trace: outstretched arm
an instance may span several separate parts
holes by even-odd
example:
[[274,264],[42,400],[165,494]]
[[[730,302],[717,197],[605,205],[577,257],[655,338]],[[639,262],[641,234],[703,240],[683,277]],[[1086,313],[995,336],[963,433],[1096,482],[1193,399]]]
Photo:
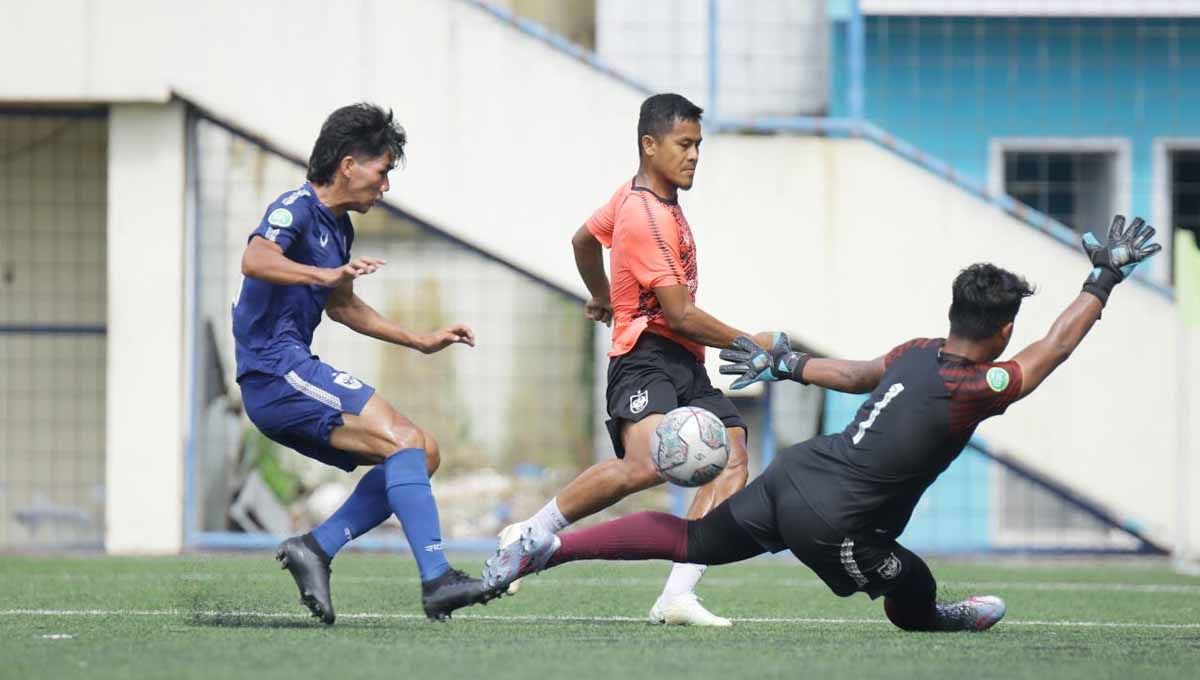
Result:
[[577,230],[571,240],[577,269],[592,298],[585,305],[585,316],[590,319],[607,324],[611,324],[612,316],[609,281],[604,268],[602,245],[589,230],[585,224]]
[[876,388],[886,369],[884,355],[872,360],[847,360],[813,357],[806,353],[793,351],[786,335],[778,334],[771,349],[765,350],[749,338],[742,336],[734,339],[732,348],[721,351],[720,358],[728,363],[719,367],[722,374],[741,375],[731,386],[735,390],[757,381],[791,380],[807,384],[814,384],[846,393],[868,393]]
[[723,348],[730,347],[735,337],[748,335],[722,322],[695,305],[686,286],[680,285],[657,287],[653,289],[668,325],[674,331],[690,340],[710,347]]
[[1025,348],[1012,359],[1021,366],[1022,380],[1020,399],[1038,387],[1045,378],[1066,360],[1100,317],[1102,306],[1100,299],[1091,293],[1081,292],[1077,297],[1056,319],[1046,336]]
[[416,334],[404,329],[394,322],[385,318],[353,292],[353,281],[348,281],[337,288],[329,297],[325,311],[329,317],[359,333],[379,340],[415,349],[427,354],[436,352],[450,345],[460,343],[474,346],[474,335],[467,326],[459,324],[430,334]]
[[1137,264],[1161,250],[1161,245],[1147,243],[1156,231],[1136,217],[1128,229],[1124,229],[1124,217],[1118,214],[1113,220],[1105,243],[1101,244],[1089,232],[1083,236],[1083,246],[1093,265],[1093,270],[1085,282],[1081,293],[1058,317],[1044,338],[1030,345],[1012,359],[1020,365],[1023,376],[1020,399],[1029,394],[1073,352],[1101,315],[1101,311],[1114,287],[1132,273]]
[[813,384],[842,392],[859,394],[872,392],[878,385],[885,371],[884,356],[871,360],[846,360],[826,358],[810,358],[805,364],[801,375],[788,376],[790,379],[806,384]]

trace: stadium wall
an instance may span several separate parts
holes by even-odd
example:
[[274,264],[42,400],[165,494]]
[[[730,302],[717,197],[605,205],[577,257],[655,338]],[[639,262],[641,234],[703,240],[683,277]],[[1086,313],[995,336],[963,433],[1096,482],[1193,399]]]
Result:
[[[110,223],[111,319],[148,292],[119,278],[138,233],[141,251],[168,254],[153,280],[169,283],[143,300],[164,309],[183,309],[184,295],[165,271],[182,263],[183,203],[183,144],[171,93],[185,96],[298,156],[306,156],[315,131],[332,107],[363,98],[391,105],[412,134],[408,162],[388,200],[465,240],[563,286],[581,291],[566,244],[570,234],[633,171],[635,113],[645,92],[464,2],[357,3],[351,11],[322,1],[182,4],[64,0],[31,6],[0,27],[0,57],[18,64],[27,53],[43,55],[34,68],[12,70],[0,83],[0,101],[161,102],[166,108],[134,107],[115,119],[110,151]],[[702,305],[747,330],[784,328],[814,347],[846,356],[875,356],[911,336],[943,334],[950,278],[964,264],[986,259],[1016,269],[1040,285],[1042,293],[1027,303],[1013,341],[1017,347],[1036,338],[1075,293],[1087,268],[1081,254],[867,140],[709,135],[697,188],[683,200],[701,241]],[[1174,492],[1186,422],[1173,408],[1200,376],[1195,360],[1180,380],[1181,352],[1171,299],[1144,286],[1126,285],[1092,338],[1040,393],[981,430],[993,445],[1167,535],[1190,525],[1191,545],[1200,545],[1200,504],[1181,508],[1183,488]],[[176,549],[179,545],[178,485],[183,436],[184,338],[177,319],[167,318],[148,335],[114,326],[110,347],[123,338],[169,374],[153,385],[135,373],[109,384],[109,547],[115,551]],[[164,399],[136,418],[133,412],[149,393]],[[138,513],[121,504],[134,487],[143,501]],[[148,198],[133,189],[140,182],[160,190]],[[110,378],[123,369],[119,357],[109,363]]]
[[[876,124],[950,164],[957,171],[984,186],[1000,183],[990,152],[993,141],[1019,139],[1083,145],[1089,140],[1106,140],[1124,145],[1129,150],[1118,171],[1128,177],[1118,209],[1140,215],[1158,225],[1168,225],[1171,216],[1154,205],[1154,192],[1170,179],[1155,165],[1154,144],[1162,136],[1200,140],[1200,120],[1190,114],[1200,102],[1200,76],[1192,66],[1200,59],[1200,42],[1192,38],[1200,29],[1200,17],[1142,17],[880,16],[865,17],[865,116]],[[1146,272],[1160,282],[1170,284],[1170,238],[1162,240],[1168,255],[1149,264]],[[849,77],[845,60],[833,64],[832,92],[843,93]],[[843,21],[833,33],[833,55],[845,55],[846,25]],[[847,115],[850,106],[844,95],[832,97],[831,116]]]

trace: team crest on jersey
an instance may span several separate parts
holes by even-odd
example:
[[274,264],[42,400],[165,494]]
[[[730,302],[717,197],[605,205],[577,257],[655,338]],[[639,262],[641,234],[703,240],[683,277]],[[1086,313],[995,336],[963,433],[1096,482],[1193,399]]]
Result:
[[359,389],[363,386],[362,382],[345,372],[339,372],[334,375],[333,381],[337,384],[348,389],[355,390]]
[[902,564],[894,553],[886,559],[880,567],[876,570],[880,577],[886,580],[893,580],[902,572]]
[[998,367],[993,367],[986,372],[986,380],[990,389],[996,392],[1003,392],[1009,384],[1010,380],[1009,374],[1004,368]]
[[648,404],[648,390],[639,390],[630,396],[630,410],[633,414],[637,414],[643,411]]
[[293,223],[293,217],[291,212],[285,208],[278,208],[270,213],[267,220],[268,224],[283,228],[289,228]]

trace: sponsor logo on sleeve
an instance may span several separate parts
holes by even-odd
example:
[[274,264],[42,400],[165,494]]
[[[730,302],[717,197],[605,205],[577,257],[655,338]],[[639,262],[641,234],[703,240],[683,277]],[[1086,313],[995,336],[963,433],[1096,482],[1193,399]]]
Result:
[[986,374],[986,380],[989,387],[995,392],[1003,392],[1008,386],[1010,382],[1010,377],[1008,371],[1000,367],[991,367]]
[[267,220],[268,224],[282,228],[289,228],[293,223],[293,217],[291,212],[285,208],[277,208],[270,213]]
[[270,241],[276,242],[281,229],[276,228],[272,228],[268,227],[265,234],[265,238]]

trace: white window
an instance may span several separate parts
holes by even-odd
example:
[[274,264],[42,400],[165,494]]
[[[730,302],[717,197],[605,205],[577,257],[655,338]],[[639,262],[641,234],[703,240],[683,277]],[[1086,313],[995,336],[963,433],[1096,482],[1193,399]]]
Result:
[[1006,194],[1064,224],[1080,234],[1090,230],[1103,237],[1114,213],[1128,211],[1130,203],[1130,153],[1128,140],[1121,138],[996,138],[991,140],[989,151],[989,190],[995,195]]

